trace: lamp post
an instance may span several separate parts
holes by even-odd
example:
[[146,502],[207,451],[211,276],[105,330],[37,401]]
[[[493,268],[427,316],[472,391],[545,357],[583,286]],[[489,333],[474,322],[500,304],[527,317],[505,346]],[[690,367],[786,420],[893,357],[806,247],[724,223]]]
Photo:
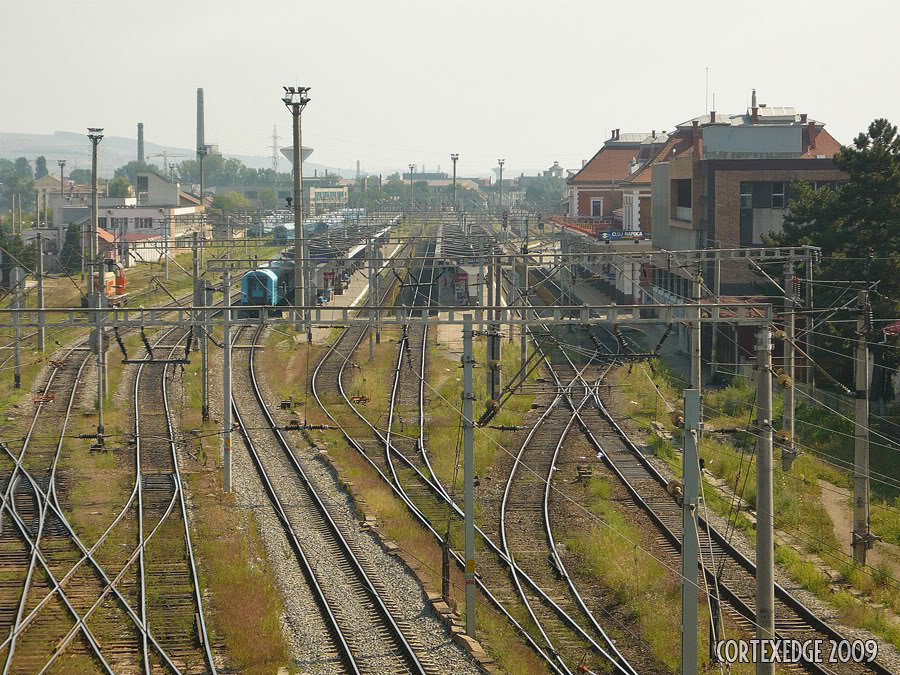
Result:
[[[282,101],[293,116],[293,169],[294,185],[295,273],[294,284],[295,288],[294,305],[307,305],[308,283],[308,274],[303,235],[303,213],[301,127],[301,113],[311,99],[308,95],[309,87],[283,87],[285,92]],[[298,310],[295,316],[297,331],[301,330],[305,317],[308,341],[311,341],[311,329],[308,310],[304,318]]]
[[415,164],[410,164],[408,165],[410,172],[410,186],[409,209],[411,213],[413,204],[413,179]]
[[503,199],[502,201],[503,193],[503,184],[502,179],[503,171],[503,167],[505,163],[505,159],[498,159],[499,169],[499,206],[502,211],[503,207]]
[[454,211],[458,211],[457,196],[456,173],[456,166],[459,155],[458,153],[454,153],[450,155],[453,165],[453,203]]
[[[92,143],[92,184],[91,207],[91,247],[90,258],[95,268],[96,278],[95,287],[89,295],[95,308],[99,308],[103,306],[104,277],[103,266],[99,250],[98,197],[98,144],[103,139],[102,128],[88,128],[88,137]],[[97,432],[101,443],[103,434],[103,400],[106,388],[105,357],[103,345],[103,336],[99,311],[96,318],[96,347],[98,376],[97,381],[97,398],[98,420]],[[94,270],[90,270],[88,276],[92,279]]]

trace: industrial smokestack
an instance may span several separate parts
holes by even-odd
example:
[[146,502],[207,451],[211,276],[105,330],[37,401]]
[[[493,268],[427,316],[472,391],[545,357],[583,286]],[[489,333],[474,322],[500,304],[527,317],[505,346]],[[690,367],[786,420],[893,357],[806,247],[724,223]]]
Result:
[[203,90],[202,88],[197,88],[197,148],[198,150],[205,145],[204,122],[204,113]]
[[144,143],[144,132],[143,128],[144,126],[142,122],[139,122],[137,126],[137,159],[140,163],[145,161]]

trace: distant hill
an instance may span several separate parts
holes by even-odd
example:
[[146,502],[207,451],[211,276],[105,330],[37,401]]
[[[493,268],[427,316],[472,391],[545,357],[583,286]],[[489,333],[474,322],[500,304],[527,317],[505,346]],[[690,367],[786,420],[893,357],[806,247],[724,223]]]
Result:
[[[33,162],[36,157],[44,154],[51,172],[59,171],[55,160],[67,159],[66,171],[76,168],[89,168],[91,164],[91,144],[83,133],[57,131],[52,134],[30,134],[10,132],[0,132],[0,158],[13,159],[23,156]],[[116,168],[136,158],[137,141],[133,138],[106,136],[101,142],[98,160],[100,176],[111,177]],[[162,167],[162,157],[149,157],[158,153],[169,152],[169,162],[177,162],[187,157],[194,158],[194,149],[172,146],[167,146],[145,141],[145,155],[149,163],[155,163]],[[304,161],[304,175],[326,171],[346,177],[355,177],[355,170],[330,167]],[[252,156],[226,153],[225,157],[238,159],[251,168],[267,168],[271,166],[271,158],[266,156]],[[281,162],[279,168],[284,171],[290,171],[290,164],[286,160]]]

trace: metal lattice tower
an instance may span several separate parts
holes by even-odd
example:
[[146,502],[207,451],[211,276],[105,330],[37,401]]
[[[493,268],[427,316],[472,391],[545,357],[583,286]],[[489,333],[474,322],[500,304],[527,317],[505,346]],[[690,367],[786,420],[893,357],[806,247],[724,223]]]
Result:
[[273,125],[273,132],[271,137],[272,143],[269,147],[271,150],[272,169],[276,175],[276,180],[278,173],[279,158],[280,152],[279,143],[279,139],[277,131],[277,125]]

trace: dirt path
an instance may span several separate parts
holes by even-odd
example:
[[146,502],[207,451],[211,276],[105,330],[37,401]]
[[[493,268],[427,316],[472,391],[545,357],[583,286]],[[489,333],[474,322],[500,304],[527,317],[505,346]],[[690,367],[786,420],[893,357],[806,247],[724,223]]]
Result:
[[[840,543],[842,552],[848,556],[852,557],[851,539],[852,525],[852,496],[850,491],[819,479],[822,503],[834,525],[835,533]],[[883,562],[891,566],[892,576],[897,577],[900,572],[900,548],[892,544],[877,541],[874,548],[867,554],[867,564],[874,566]]]

